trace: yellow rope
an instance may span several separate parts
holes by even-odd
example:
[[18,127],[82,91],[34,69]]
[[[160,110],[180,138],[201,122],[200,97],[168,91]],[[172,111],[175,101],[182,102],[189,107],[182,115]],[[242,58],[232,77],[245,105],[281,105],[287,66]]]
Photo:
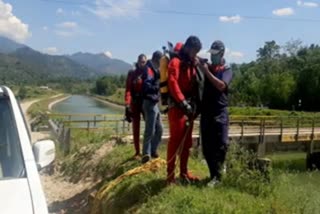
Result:
[[163,165],[166,165],[166,161],[160,158],[159,158],[152,160],[143,165],[130,170],[121,175],[101,188],[96,195],[94,200],[92,209],[91,210],[91,214],[98,214],[102,213],[100,205],[101,205],[101,201],[106,195],[109,191],[121,182],[126,178],[130,176],[131,176],[145,172],[155,172],[159,170]]
[[[143,165],[130,170],[119,176],[114,180],[110,182],[101,188],[96,195],[94,200],[92,209],[91,210],[91,214],[100,214],[102,213],[101,208],[101,201],[106,195],[109,191],[121,182],[126,178],[130,176],[131,176],[145,172],[154,172],[158,171],[161,167],[166,165],[167,161],[160,158],[159,158],[149,161]],[[177,150],[174,155],[170,158],[169,162],[170,162],[177,156],[176,162],[179,162],[181,152],[185,142],[188,132],[190,131],[191,125],[188,125],[186,129],[185,133],[181,141]],[[175,169],[174,171],[171,173],[175,173]]]

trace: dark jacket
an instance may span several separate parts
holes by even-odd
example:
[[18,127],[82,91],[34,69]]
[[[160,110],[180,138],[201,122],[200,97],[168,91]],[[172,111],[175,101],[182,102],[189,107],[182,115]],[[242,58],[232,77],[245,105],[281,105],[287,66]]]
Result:
[[144,99],[146,99],[150,100],[154,102],[158,102],[160,98],[160,73],[158,69],[154,68],[154,67],[151,61],[149,60],[147,63],[148,69],[146,69],[143,75],[143,95]]

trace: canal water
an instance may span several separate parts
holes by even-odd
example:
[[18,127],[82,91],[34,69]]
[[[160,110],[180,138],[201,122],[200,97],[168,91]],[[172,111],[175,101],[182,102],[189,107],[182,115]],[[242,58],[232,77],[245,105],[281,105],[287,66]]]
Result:
[[[90,128],[101,127],[104,123],[95,123],[94,120],[111,120],[116,119],[123,118],[124,112],[123,108],[99,101],[89,96],[81,95],[73,95],[65,100],[53,106],[52,111],[59,114],[77,114],[70,117],[64,118],[65,120],[78,121],[84,121],[82,122],[73,123],[72,126],[81,127],[86,127],[89,125]],[[100,115],[102,116],[93,116],[94,115]],[[89,120],[91,122],[85,122]],[[82,114],[81,116],[78,114]]]
[[82,95],[74,95],[69,98],[53,106],[52,110],[57,113],[66,114],[123,114],[123,109],[99,101],[91,97]]

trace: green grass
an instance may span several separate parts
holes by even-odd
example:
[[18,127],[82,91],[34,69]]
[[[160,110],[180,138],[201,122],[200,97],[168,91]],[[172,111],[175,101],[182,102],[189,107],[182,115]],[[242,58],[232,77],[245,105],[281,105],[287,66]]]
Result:
[[[184,184],[182,183],[167,187],[165,183],[166,170],[164,166],[160,171],[153,173],[149,172],[129,177],[125,179],[111,190],[102,200],[102,204],[103,213],[221,213],[316,213],[320,208],[320,193],[319,188],[320,180],[320,176],[319,172],[307,172],[301,168],[295,171],[285,169],[283,165],[288,159],[293,159],[294,164],[303,161],[302,155],[290,155],[286,157],[281,155],[272,156],[274,168],[270,171],[270,181],[258,171],[248,169],[246,160],[250,159],[250,154],[241,150],[233,150],[228,157],[228,163],[233,165],[233,168],[229,170],[222,183],[215,188],[209,188],[205,185],[205,179],[208,173],[206,165],[202,160],[195,155],[191,155],[189,166],[190,170],[195,174],[201,176],[204,180],[196,184]],[[123,145],[115,147],[113,151],[101,162],[99,171],[109,175],[103,183],[107,183],[128,170],[140,165],[139,161],[131,159],[133,152],[133,145]],[[165,157],[165,145],[161,145],[160,151],[163,158]]]
[[[29,100],[37,98],[44,98],[48,97],[53,96],[59,93],[58,91],[54,90],[50,90],[40,89],[39,87],[35,86],[26,86],[21,90],[24,90],[23,96],[23,100]],[[19,92],[20,88],[19,87],[15,87],[13,90],[16,95],[19,96]]]
[[[229,107],[229,114],[232,115],[236,115],[257,116],[320,116],[320,113],[308,112],[291,111],[285,110],[281,110],[269,109],[254,107]],[[103,96],[99,96],[99,98],[112,102],[117,104],[124,105],[124,94],[125,90],[124,88],[120,88],[112,95],[107,97]]]
[[[319,189],[320,181],[320,172],[307,172],[305,168],[305,153],[281,153],[269,156],[273,167],[268,177],[256,170],[248,169],[248,163],[254,157],[249,153],[237,147],[232,147],[228,155],[228,164],[233,166],[223,178],[223,182],[215,188],[210,188],[206,186],[208,172],[206,164],[194,149],[191,153],[189,164],[189,169],[204,180],[195,184],[178,183],[172,186],[165,186],[166,168],[163,167],[155,173],[147,172],[125,178],[121,183],[117,185],[102,198],[101,205],[103,213],[197,213],[300,213],[316,213],[320,208],[320,193]],[[118,144],[94,166],[87,163],[94,158],[95,151],[110,140],[107,134],[82,131],[74,131],[72,135],[72,146],[70,154],[62,157],[62,171],[71,181],[76,182],[87,176],[102,178],[101,186],[108,183],[129,170],[142,165],[139,161],[132,158],[134,152],[133,145]],[[166,153],[166,145],[162,144],[159,149],[161,158],[165,159]]]
[[27,112],[31,117],[32,118],[36,117],[38,115],[49,111],[48,109],[48,105],[56,100],[58,100],[62,98],[68,96],[66,95],[62,95],[57,97],[51,98],[46,98],[42,99],[38,102],[35,103],[31,105]]
[[126,104],[124,102],[124,97],[125,89],[121,88],[119,89],[116,90],[118,91],[114,92],[116,93],[112,95],[107,97],[106,100],[111,101],[114,103],[122,105]]
[[[89,176],[94,177],[99,177],[97,165],[94,166],[89,164],[88,165],[89,161],[94,159],[95,152],[103,145],[110,142],[110,137],[109,133],[101,132],[89,132],[81,130],[71,129],[71,135],[70,150],[68,154],[65,153],[61,145],[57,145],[57,160],[61,163],[61,167],[60,171],[66,176],[69,177],[69,181],[77,182],[82,179]],[[101,164],[99,162],[95,164]]]
[[303,116],[320,116],[320,113],[311,112],[307,112],[291,111],[285,110],[267,109],[263,109],[255,107],[229,107],[229,114],[231,115],[235,115],[258,116]]
[[306,171],[306,153],[300,152],[286,152],[284,153],[278,153],[271,155],[267,156],[272,160],[272,165],[274,169],[284,170],[294,172],[302,172]]
[[108,96],[94,95],[94,96],[100,99],[116,104],[121,105],[125,105],[124,100],[124,96],[125,90],[124,88],[120,88],[116,90],[115,94],[111,95],[112,96]]

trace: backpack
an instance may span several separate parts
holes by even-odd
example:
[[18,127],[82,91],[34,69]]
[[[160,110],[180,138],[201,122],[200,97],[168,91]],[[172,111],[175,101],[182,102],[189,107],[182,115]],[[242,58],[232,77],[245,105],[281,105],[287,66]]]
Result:
[[169,95],[168,84],[168,67],[170,60],[178,56],[176,48],[174,48],[172,43],[170,42],[168,42],[168,49],[165,47],[163,47],[164,54],[160,60],[160,89],[161,101],[162,105],[167,106],[168,104]]

